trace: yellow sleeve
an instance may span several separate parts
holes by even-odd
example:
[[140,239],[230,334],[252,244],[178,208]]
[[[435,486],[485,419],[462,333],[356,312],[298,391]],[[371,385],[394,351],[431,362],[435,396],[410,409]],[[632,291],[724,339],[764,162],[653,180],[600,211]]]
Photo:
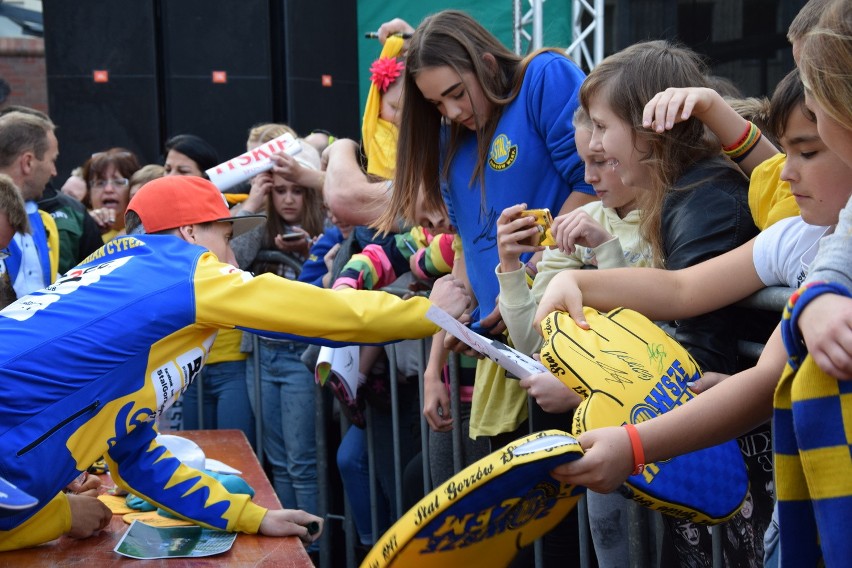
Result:
[[417,339],[433,335],[439,328],[424,316],[431,304],[427,298],[419,297],[403,300],[391,294],[377,291],[344,290],[334,291],[268,274],[255,276],[220,262],[210,252],[201,257],[195,273],[196,305],[196,320],[198,324],[220,327],[236,326],[251,331],[280,333],[299,338],[319,338],[342,343],[380,343],[405,339]]
[[455,234],[452,243],[452,247],[454,254],[454,263],[458,259],[462,252],[462,244],[460,236],[457,234]]
[[67,496],[63,493],[59,493],[55,497],[33,516],[20,525],[9,531],[0,531],[0,551],[8,551],[31,547],[54,540],[67,532],[71,529],[71,514]]
[[781,173],[786,161],[786,156],[782,154],[777,154],[757,166],[753,171],[750,179],[748,200],[750,209],[755,225],[762,231],[776,222],[784,218],[800,215],[800,210],[791,192],[789,183],[781,180]]
[[40,216],[44,225],[48,240],[48,244],[50,267],[51,274],[50,279],[51,283],[55,282],[57,277],[59,260],[59,233],[54,219],[45,211],[39,210]]

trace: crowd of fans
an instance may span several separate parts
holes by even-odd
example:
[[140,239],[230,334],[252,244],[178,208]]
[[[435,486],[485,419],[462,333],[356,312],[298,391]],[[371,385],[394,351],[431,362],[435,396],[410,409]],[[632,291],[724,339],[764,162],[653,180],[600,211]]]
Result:
[[[233,218],[266,215],[262,222],[230,240],[226,261],[256,276],[269,274],[346,294],[401,282],[418,293],[446,274],[463,283],[473,299],[461,321],[532,356],[543,347],[537,323],[553,310],[567,311],[583,327],[582,305],[604,310],[628,306],[657,321],[687,349],[704,371],[696,401],[636,428],[651,462],[738,437],[750,475],[748,505],[723,526],[722,557],[725,566],[793,565],[805,555],[786,530],[803,522],[791,512],[791,489],[773,472],[771,443],[754,452],[754,439],[770,440],[773,392],[787,360],[776,315],[764,323],[734,304],[764,286],[804,287],[789,304],[814,360],[813,372],[843,386],[852,377],[849,284],[849,201],[852,190],[850,71],[852,64],[852,11],[843,0],[810,0],[787,33],[798,67],[786,76],[769,99],[747,99],[721,78],[712,77],[698,54],[667,41],[640,42],[608,57],[588,75],[556,48],[518,57],[464,12],[449,10],[429,16],[416,28],[397,18],[378,28],[383,51],[373,65],[361,141],[336,139],[323,131],[299,134],[283,124],[248,125],[248,151],[287,133],[299,139],[300,153],[273,155],[271,169],[224,193]],[[529,432],[553,428],[569,431],[579,396],[549,372],[509,381],[503,369],[442,332],[428,339],[424,377],[418,369],[419,340],[359,347],[358,382],[353,390],[335,379],[327,384],[348,425],[335,454],[362,553],[423,494],[420,415],[427,417],[430,484],[437,486],[454,474],[452,430],[462,430],[462,465],[467,465]],[[163,164],[144,164],[121,144],[95,153],[55,190],[56,128],[47,115],[26,107],[5,107],[0,118],[0,308],[50,285],[113,239],[130,238],[124,217],[150,182],[171,176],[205,176],[221,159],[211,144],[189,133],[166,140]],[[319,513],[316,430],[315,350],[307,337],[254,333],[234,326],[218,331],[201,370],[183,393],[182,428],[240,428],[262,453],[273,486],[284,507]],[[595,558],[599,566],[628,566],[628,501],[612,492],[632,471],[631,437],[621,428],[605,428],[579,437],[587,456],[552,472],[558,480],[585,485]],[[712,566],[713,547],[708,529],[665,514],[658,562],[665,566]],[[543,538],[544,566],[574,565],[580,554],[576,511]],[[818,498],[814,497],[822,558],[844,558],[845,547],[830,539]],[[554,246],[541,246],[536,219],[527,209],[556,211],[551,228]],[[737,343],[745,338],[768,344],[757,363],[738,356]],[[453,350],[461,355],[458,393],[450,390],[448,359]],[[390,376],[398,382],[399,422],[391,425]],[[406,464],[402,504],[397,501],[394,459]],[[521,549],[512,566],[532,566],[533,548]],[[377,509],[370,503],[370,460],[377,474]],[[840,505],[827,519],[852,517],[852,506]],[[402,437],[394,456],[393,431]],[[305,540],[315,556],[317,542]]]

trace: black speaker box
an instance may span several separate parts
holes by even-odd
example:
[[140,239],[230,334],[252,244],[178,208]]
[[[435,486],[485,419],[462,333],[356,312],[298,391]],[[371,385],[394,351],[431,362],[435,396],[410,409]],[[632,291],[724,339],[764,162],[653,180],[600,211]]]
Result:
[[[60,174],[60,184],[72,169],[80,165],[93,153],[115,146],[124,146],[137,154],[143,163],[156,160],[160,154],[159,111],[155,38],[155,0],[113,0],[107,3],[96,0],[43,0],[49,114],[58,127],[57,134],[60,152],[57,168]],[[95,72],[103,82],[95,82]]]
[[216,148],[222,160],[243,152],[249,128],[257,123],[275,121],[276,113],[273,104],[270,8],[268,0],[243,0],[239,2],[200,0],[162,1],[162,49],[165,120],[164,140],[176,134],[189,133],[201,136]]
[[[319,128],[328,130],[340,137],[360,138],[359,104],[356,3],[345,0],[316,0],[309,2],[289,2],[279,0],[283,5],[283,12],[287,82],[286,88],[289,123],[301,134]],[[323,75],[331,79],[331,86],[323,85]]]
[[223,160],[243,152],[249,127],[261,122],[286,122],[302,135],[320,127],[341,136],[358,138],[360,129],[357,57],[357,24],[355,4],[349,0],[315,0],[307,3],[282,0],[110,0],[43,0],[49,112],[59,127],[60,157],[57,166],[62,178],[94,152],[122,145],[137,153],[142,163],[162,162],[163,143],[171,136],[184,133],[197,134],[212,144]]

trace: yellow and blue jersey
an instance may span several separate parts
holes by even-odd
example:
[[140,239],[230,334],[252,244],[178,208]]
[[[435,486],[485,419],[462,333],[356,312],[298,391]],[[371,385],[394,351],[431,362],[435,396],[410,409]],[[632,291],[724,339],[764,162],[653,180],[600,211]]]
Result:
[[[424,337],[438,331],[424,316],[430,302],[420,297],[404,301],[389,294],[354,291],[335,292],[269,275],[255,276],[223,263],[205,249],[171,236],[126,236],[111,241],[47,288],[21,298],[0,313],[0,475],[40,500],[41,507],[0,519],[0,550],[56,537],[70,527],[70,513],[61,490],[103,454],[116,484],[163,508],[209,527],[232,531],[256,532],[266,511],[242,495],[230,495],[216,480],[183,465],[154,440],[156,420],[190,384],[202,368],[218,330],[234,328],[269,336],[330,344],[379,342]],[[28,534],[27,540],[9,544],[2,536],[25,523],[47,539]]]

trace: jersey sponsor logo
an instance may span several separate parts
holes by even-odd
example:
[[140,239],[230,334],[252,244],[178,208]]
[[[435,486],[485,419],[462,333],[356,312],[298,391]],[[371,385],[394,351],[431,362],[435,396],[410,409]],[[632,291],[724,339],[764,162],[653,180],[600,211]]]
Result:
[[108,261],[94,265],[85,267],[71,269],[62,276],[53,284],[47,287],[46,290],[52,292],[62,295],[75,291],[81,287],[90,285],[99,281],[101,277],[109,274],[127,263],[132,257],[124,257],[117,259]]
[[83,268],[76,268],[71,270],[45,289],[20,298],[0,313],[4,316],[20,321],[25,321],[57,301],[63,296],[73,292],[84,286],[88,286],[100,280],[102,276],[109,274],[123,265],[130,259],[126,257]]
[[178,396],[187,389],[192,382],[199,374],[206,359],[206,351],[199,347],[195,347],[184,353],[177,356],[174,361],[169,361],[152,371],[150,375],[152,387],[156,396],[157,408],[156,412],[158,416],[162,415],[173,403]]
[[489,154],[489,158],[488,162],[490,167],[496,171],[502,171],[507,169],[516,161],[518,149],[517,145],[512,144],[509,138],[504,134],[500,134],[493,140]]
[[108,242],[102,247],[94,252],[81,262],[80,265],[86,265],[106,256],[129,250],[138,247],[145,246],[144,242],[134,237],[126,236],[116,238]]
[[227,264],[226,264],[219,268],[219,272],[223,275],[238,274],[244,282],[250,281],[254,276],[251,272],[245,271]]
[[16,301],[5,309],[0,311],[0,315],[23,322],[60,299],[60,296],[55,294],[41,294],[39,295],[29,295]]

